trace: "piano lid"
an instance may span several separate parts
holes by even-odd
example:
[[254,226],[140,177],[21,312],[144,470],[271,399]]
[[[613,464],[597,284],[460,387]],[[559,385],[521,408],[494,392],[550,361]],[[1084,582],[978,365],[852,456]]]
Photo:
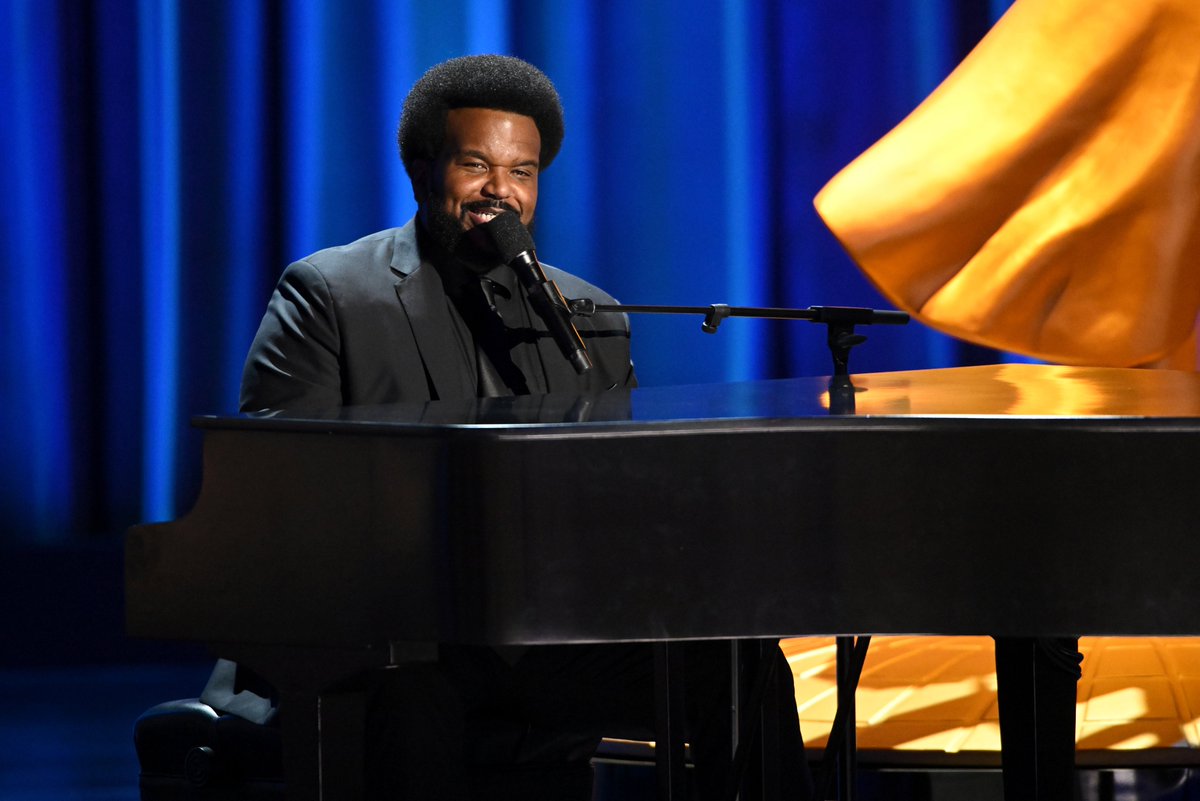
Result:
[[361,425],[413,428],[548,426],[585,423],[671,424],[693,421],[788,420],[847,418],[1021,417],[1026,418],[1200,418],[1200,373],[1171,371],[1017,364],[1007,364],[928,370],[852,375],[853,392],[834,389],[832,403],[828,376],[684,386],[650,387],[583,396],[564,394],[281,411],[265,414],[197,417],[196,424],[207,429],[249,426],[256,428]]

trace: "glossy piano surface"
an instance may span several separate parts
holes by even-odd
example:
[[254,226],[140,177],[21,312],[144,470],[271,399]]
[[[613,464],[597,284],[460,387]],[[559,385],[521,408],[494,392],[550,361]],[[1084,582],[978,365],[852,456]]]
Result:
[[283,426],[303,427],[307,422],[319,425],[332,422],[376,426],[541,426],[610,423],[661,425],[738,420],[827,419],[831,417],[926,417],[959,416],[1011,418],[1028,417],[1125,417],[1200,418],[1200,373],[1016,364],[855,375],[850,389],[832,390],[827,376],[737,383],[645,388],[596,396],[527,396],[466,401],[281,411],[267,417],[207,418],[204,425],[256,425],[250,421],[273,420]]
[[1200,452],[1200,378],[1190,373],[1016,365],[853,376],[853,393],[822,378],[637,390],[587,398],[554,396],[205,418],[205,484],[193,510],[177,522],[132,528],[127,541],[128,628],[131,634],[212,641],[351,646],[389,641],[546,642],[850,633],[1035,634],[1200,634],[1200,594],[1193,591],[1200,552],[1193,497]]

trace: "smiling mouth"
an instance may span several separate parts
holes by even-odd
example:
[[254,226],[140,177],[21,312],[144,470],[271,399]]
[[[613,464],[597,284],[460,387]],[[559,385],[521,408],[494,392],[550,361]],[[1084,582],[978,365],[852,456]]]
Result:
[[474,225],[482,225],[488,223],[501,213],[496,211],[487,211],[475,212],[468,212],[468,217]]
[[498,206],[489,205],[485,206],[469,207],[465,209],[465,215],[472,227],[486,224],[502,213],[515,210],[507,206]]

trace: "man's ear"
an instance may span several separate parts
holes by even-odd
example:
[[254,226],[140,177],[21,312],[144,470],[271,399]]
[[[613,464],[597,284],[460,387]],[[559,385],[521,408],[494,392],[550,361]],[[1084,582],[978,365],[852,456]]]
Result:
[[425,203],[432,193],[430,183],[432,174],[431,163],[425,160],[414,160],[410,166],[410,176],[414,200],[420,205]]

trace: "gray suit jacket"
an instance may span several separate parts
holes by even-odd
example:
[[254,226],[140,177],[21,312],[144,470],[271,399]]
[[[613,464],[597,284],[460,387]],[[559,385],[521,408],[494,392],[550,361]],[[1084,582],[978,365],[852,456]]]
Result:
[[[245,363],[240,404],[243,411],[314,408],[475,397],[474,376],[465,371],[439,274],[419,255],[414,220],[401,227],[382,231],[343,246],[325,249],[288,266],[276,287]],[[630,359],[628,321],[624,314],[604,313],[575,320],[596,368],[580,377],[560,353],[540,318],[533,324],[542,335],[537,342],[551,392],[592,393],[636,384]],[[546,265],[545,271],[567,298],[589,297],[599,304],[616,303],[609,295],[579,278]]]

